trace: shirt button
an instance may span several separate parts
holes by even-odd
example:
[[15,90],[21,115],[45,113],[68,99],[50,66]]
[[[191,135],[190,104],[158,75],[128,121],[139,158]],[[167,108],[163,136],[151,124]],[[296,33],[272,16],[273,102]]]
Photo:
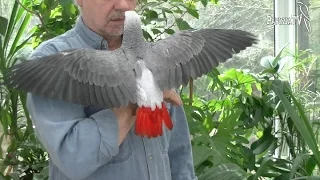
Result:
[[152,160],[154,158],[151,156],[149,156],[149,159]]

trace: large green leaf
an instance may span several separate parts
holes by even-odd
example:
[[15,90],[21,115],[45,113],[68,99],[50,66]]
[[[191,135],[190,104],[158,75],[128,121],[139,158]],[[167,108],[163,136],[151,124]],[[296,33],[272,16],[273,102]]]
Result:
[[245,180],[246,178],[246,174],[240,167],[235,164],[229,163],[225,163],[227,164],[222,164],[216,167],[213,167],[207,170],[206,173],[198,177],[199,179],[200,180]]
[[199,14],[197,10],[192,8],[187,8],[187,12],[194,17],[198,19],[199,19]]
[[305,170],[308,175],[312,175],[315,169],[317,164],[315,159],[314,155],[310,155],[310,157],[307,161],[305,165]]
[[10,40],[10,38],[14,38],[11,36],[14,30],[15,25],[17,20],[16,21],[16,17],[19,11],[19,5],[16,1],[13,6],[13,8],[11,12],[11,16],[10,16],[7,29],[6,34],[4,38],[3,47],[3,51],[6,51],[6,49],[8,46],[8,44]]
[[252,142],[251,149],[252,149],[254,154],[260,154],[264,152],[270,148],[273,143],[276,139],[275,138],[272,134],[272,129],[271,127],[264,129],[263,135],[262,137],[253,143]]
[[237,85],[244,84],[248,84],[255,83],[256,81],[256,79],[249,74],[244,73],[242,70],[238,70],[234,68],[231,69],[220,75],[219,74],[219,79],[223,82],[230,81],[234,81]]
[[[253,84],[257,83],[256,79],[251,75],[242,71],[243,70],[238,70],[234,68],[233,68],[218,76],[221,81],[224,82],[229,82],[229,86],[234,87],[240,90],[244,93],[246,93],[250,95],[252,94],[252,84]],[[258,84],[257,86],[259,86]],[[244,90],[246,91],[243,91]]]
[[303,176],[305,177],[300,177],[292,179],[290,180],[320,180],[320,176]]
[[218,159],[222,157],[219,156],[220,153],[217,150],[208,148],[209,147],[204,146],[200,146],[194,145],[196,146],[192,146],[193,158],[194,162],[194,166],[198,166],[199,165],[205,161],[211,156],[214,157],[215,163],[219,164],[222,162]]
[[289,179],[292,179],[295,175],[296,171],[301,167],[303,162],[307,160],[308,157],[309,159],[310,155],[308,154],[298,154],[294,160],[293,162],[292,169],[290,173]]
[[5,35],[8,23],[8,20],[5,18],[1,16],[0,17],[0,35],[4,36]]
[[[22,21],[20,25],[15,29],[17,29],[17,33],[14,38],[13,43],[11,46],[8,56],[10,58],[20,49],[17,49],[18,45],[18,44],[22,38],[22,36],[26,33],[25,31],[31,19],[31,15],[29,14],[25,14],[22,18],[21,16],[21,21]],[[21,48],[22,48],[22,46],[18,46]]]
[[180,18],[176,19],[176,21],[177,25],[180,31],[181,30],[187,30],[192,28],[190,26],[189,23],[184,20]]

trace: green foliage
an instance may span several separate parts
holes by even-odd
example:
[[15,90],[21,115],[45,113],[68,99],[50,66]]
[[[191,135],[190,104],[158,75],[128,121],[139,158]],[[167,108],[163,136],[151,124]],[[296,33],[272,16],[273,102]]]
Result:
[[[247,172],[246,176],[238,176],[238,180],[244,177],[254,180],[264,177],[276,179],[289,179],[308,176],[312,176],[316,166],[319,166],[319,152],[316,139],[309,120],[300,102],[288,82],[280,77],[279,72],[279,67],[283,57],[280,53],[270,61],[270,65],[263,72],[256,74],[234,69],[230,69],[222,74],[218,74],[217,71],[213,71],[209,76],[214,83],[210,83],[208,87],[215,95],[214,99],[206,101],[196,97],[192,106],[186,104],[191,101],[184,95],[185,107],[193,139],[195,165],[199,178],[204,173],[210,173],[209,169],[227,163],[231,163],[242,170],[236,170],[240,175],[242,171]],[[290,152],[289,156],[280,156],[285,143]],[[296,142],[297,137],[304,141],[307,147],[300,148]]]
[[8,20],[5,18],[4,17],[0,17],[0,35],[4,36],[6,32],[6,28],[8,24]]
[[188,15],[194,18],[199,19],[199,15],[198,10],[195,4],[199,3],[200,1],[205,8],[209,3],[218,3],[218,1],[208,0],[192,0],[188,1],[180,0],[170,0],[166,1],[152,0],[141,0],[140,5],[137,10],[139,14],[143,15],[142,21],[144,25],[143,32],[144,30],[144,36],[146,40],[153,41],[158,40],[162,38],[175,33],[176,31],[187,30],[192,28],[188,22],[183,18]]
[[15,180],[19,180],[22,175],[22,179],[39,179],[43,180],[47,178],[48,174],[48,155],[47,153],[40,143],[32,133],[28,138],[24,140],[19,142],[14,138],[13,138],[11,142],[11,146],[9,147],[8,152],[2,163],[2,167],[13,167],[13,172],[9,173],[6,179],[10,179],[11,178]]
[[33,32],[33,46],[36,47],[42,42],[64,33],[72,28],[79,14],[79,9],[73,4],[73,0],[30,0],[22,7],[26,10],[40,21],[40,24],[34,27]]
[[[145,38],[151,41],[157,40],[166,35],[170,35],[174,33],[178,30],[186,30],[191,28],[189,24],[182,18],[187,15],[187,14],[195,18],[199,18],[199,15],[195,5],[197,2],[201,2],[205,7],[209,3],[217,3],[217,0],[194,0],[192,1],[176,0],[161,1],[157,0],[140,0],[137,9],[138,14],[142,16],[143,29]],[[41,23],[35,27],[33,43],[34,47],[38,46],[42,42],[65,32],[72,28],[79,14],[78,8],[73,4],[73,0],[30,0],[24,8],[37,17]]]
[[[1,108],[0,109],[0,119],[4,134],[2,134],[0,143],[2,143],[4,139],[9,139],[9,146],[5,152],[0,151],[1,159],[1,166],[0,168],[2,172],[7,168],[7,170],[14,169],[12,173],[6,173],[6,175],[2,175],[6,180],[15,177],[27,177],[32,176],[37,171],[43,169],[38,165],[42,163],[47,164],[47,160],[40,160],[39,155],[44,155],[45,152],[39,146],[39,144],[34,137],[32,142],[30,142],[30,138],[34,134],[31,120],[26,109],[26,97],[24,93],[17,91],[13,89],[9,89],[5,86],[1,86],[0,91]],[[23,36],[29,23],[31,18],[31,14],[29,14],[15,2],[12,9],[10,18],[8,19],[1,17],[0,22],[0,82],[2,82],[7,69],[16,64],[19,57],[19,52],[25,48],[31,37],[31,36],[24,39]],[[25,0],[20,3],[24,4],[28,1]]]

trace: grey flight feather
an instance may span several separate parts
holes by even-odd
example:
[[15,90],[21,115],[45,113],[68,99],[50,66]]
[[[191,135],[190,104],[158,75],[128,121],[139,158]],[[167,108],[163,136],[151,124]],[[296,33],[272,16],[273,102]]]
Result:
[[251,33],[239,30],[205,29],[194,31],[187,31],[177,33],[165,39],[153,43],[145,42],[141,28],[140,17],[133,11],[127,11],[126,14],[122,44],[120,48],[114,51],[110,51],[87,49],[77,49],[60,52],[52,55],[29,61],[13,66],[6,76],[6,83],[11,87],[55,99],[59,99],[83,105],[97,105],[109,108],[125,106],[130,102],[137,103],[137,89],[136,78],[142,76],[142,68],[137,61],[143,61],[146,67],[151,70],[160,89],[172,88],[187,84],[191,78],[195,79],[209,72],[214,67],[230,58],[235,54],[253,45],[257,41]]
[[6,81],[13,87],[23,90],[27,92],[32,92],[39,95],[55,99],[64,100],[79,104],[88,105],[98,105],[110,108],[123,106],[127,105],[129,101],[135,103],[137,100],[136,94],[135,71],[135,66],[136,62],[126,58],[124,50],[121,48],[114,51],[109,51],[85,49],[76,49],[64,51],[48,56],[28,61],[12,67]]
[[249,32],[239,30],[217,29],[201,29],[203,30],[181,32],[173,35],[163,40],[150,44],[144,60],[147,66],[154,74],[161,89],[176,88],[182,85],[186,86],[190,79],[190,78],[195,79],[205,74],[206,74],[221,63],[229,59],[235,54],[251,46],[257,42],[256,38]]

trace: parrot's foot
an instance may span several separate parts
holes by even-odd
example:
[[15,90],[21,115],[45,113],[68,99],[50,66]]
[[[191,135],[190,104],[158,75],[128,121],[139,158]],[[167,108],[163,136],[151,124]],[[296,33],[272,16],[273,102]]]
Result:
[[163,121],[165,125],[169,130],[172,130],[173,126],[173,124],[167,109],[163,101],[162,103],[162,107],[161,109],[157,107],[153,112],[150,107],[142,107],[137,109],[135,131],[136,134],[142,137],[146,136],[149,138],[153,137],[162,136],[163,132]]

